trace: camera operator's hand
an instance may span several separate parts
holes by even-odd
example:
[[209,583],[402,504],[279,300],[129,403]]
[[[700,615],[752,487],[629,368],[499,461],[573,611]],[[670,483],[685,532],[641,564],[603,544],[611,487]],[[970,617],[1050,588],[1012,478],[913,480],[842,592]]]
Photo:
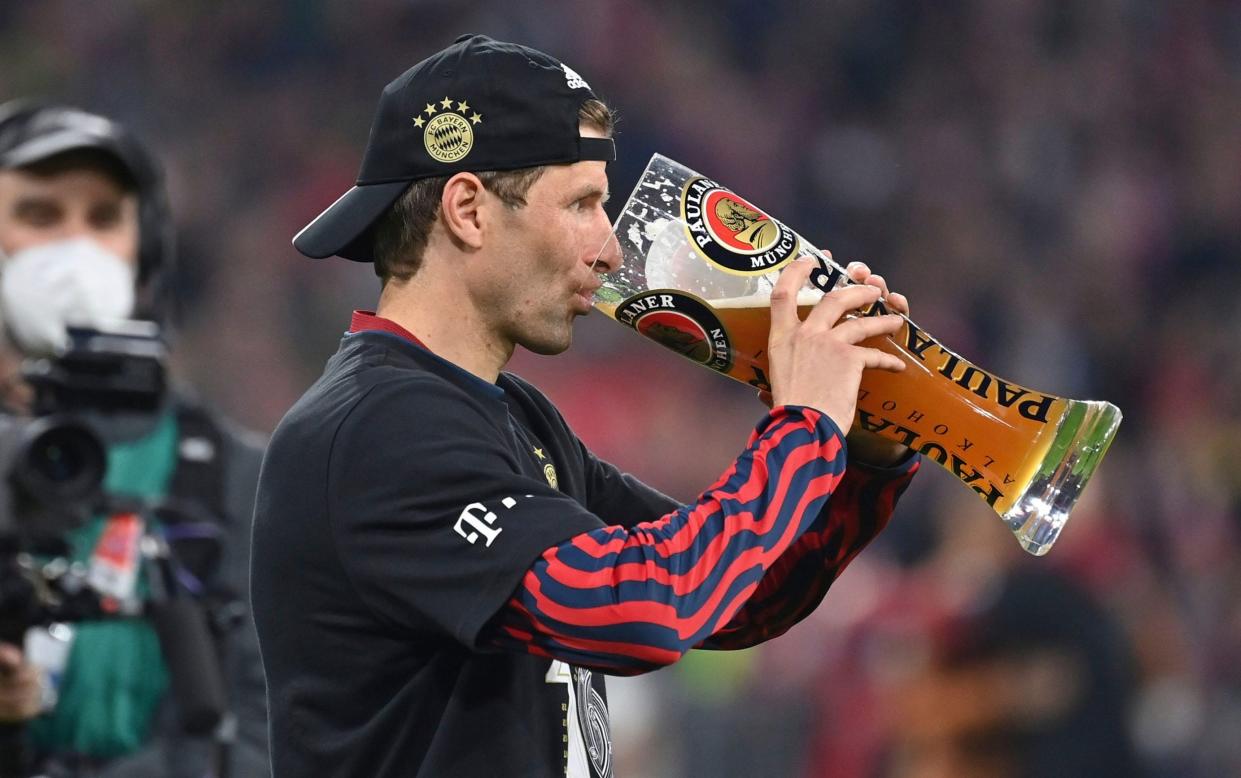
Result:
[[881,296],[881,289],[873,285],[859,284],[837,289],[825,295],[802,321],[797,311],[797,297],[815,266],[813,262],[800,259],[782,273],[771,295],[771,326],[769,343],[772,395],[776,405],[792,404],[809,406],[827,414],[843,432],[849,430],[853,422],[860,380],[865,369],[879,369],[898,372],[906,367],[898,357],[873,348],[858,345],[869,337],[895,333],[903,323],[897,315],[845,318],[846,314],[874,303]]
[[39,670],[33,665],[25,661],[22,651],[12,644],[0,643],[0,722],[13,723],[25,721],[33,718],[41,712],[42,690]]

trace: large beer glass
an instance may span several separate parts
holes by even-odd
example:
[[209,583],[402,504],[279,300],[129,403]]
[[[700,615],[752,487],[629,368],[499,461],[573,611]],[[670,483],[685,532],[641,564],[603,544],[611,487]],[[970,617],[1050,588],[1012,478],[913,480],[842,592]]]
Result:
[[[672,160],[654,154],[613,228],[625,263],[618,272],[607,275],[595,298],[595,306],[614,320],[704,366],[757,388],[768,388],[767,337],[770,319],[770,293],[783,267],[799,256],[810,256],[819,266],[797,300],[802,317],[829,290],[850,282],[839,265],[791,229],[716,182]],[[902,373],[867,370],[861,382],[855,426],[903,443],[944,467],[999,514],[1027,551],[1038,556],[1048,552],[1116,433],[1122,414],[1112,403],[1069,399],[1029,389],[996,376],[957,354],[907,318],[896,335],[873,338],[865,344],[899,356],[907,365]],[[888,313],[883,300],[854,316]]]

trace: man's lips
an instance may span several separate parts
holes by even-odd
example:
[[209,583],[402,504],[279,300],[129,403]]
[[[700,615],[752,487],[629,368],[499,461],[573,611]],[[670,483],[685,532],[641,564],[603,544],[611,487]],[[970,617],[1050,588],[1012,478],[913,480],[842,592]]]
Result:
[[575,294],[575,307],[580,307],[582,313],[587,313],[592,306],[594,293],[599,289],[602,284],[597,281],[593,283],[582,285]]

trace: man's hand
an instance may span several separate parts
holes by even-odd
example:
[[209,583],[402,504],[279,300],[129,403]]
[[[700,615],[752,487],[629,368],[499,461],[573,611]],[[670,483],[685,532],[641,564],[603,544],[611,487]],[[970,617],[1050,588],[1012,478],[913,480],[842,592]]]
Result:
[[16,723],[35,718],[41,711],[42,690],[38,668],[25,661],[21,650],[15,646],[7,643],[0,643],[0,723]]
[[[898,463],[908,456],[909,450],[906,446],[877,434],[862,429],[857,425],[848,431],[847,441],[850,458],[860,462],[878,466],[890,466]],[[846,268],[847,275],[856,282],[878,288],[888,308],[909,317],[909,302],[903,294],[889,292],[886,282],[881,275],[872,274],[868,266],[861,262],[852,262]]]
[[868,282],[835,290],[825,295],[802,321],[798,316],[797,297],[816,265],[812,260],[798,260],[782,273],[771,295],[771,326],[769,338],[769,352],[773,403],[780,405],[805,405],[827,414],[841,430],[849,430],[853,424],[860,382],[864,369],[880,369],[898,372],[906,367],[898,357],[873,348],[857,345],[870,337],[894,334],[902,325],[902,319],[894,314],[872,317],[843,318],[846,314],[868,307],[877,300],[886,288],[880,277],[877,284],[868,281],[876,277],[865,272]]

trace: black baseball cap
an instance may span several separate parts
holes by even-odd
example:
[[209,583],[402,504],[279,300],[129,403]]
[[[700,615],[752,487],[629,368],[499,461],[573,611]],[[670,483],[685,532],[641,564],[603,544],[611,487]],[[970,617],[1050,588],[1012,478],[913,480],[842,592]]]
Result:
[[523,45],[498,41],[483,35],[467,35],[418,64],[387,85],[381,95],[356,184],[295,236],[292,245],[308,257],[321,258],[335,255],[362,262],[372,261],[373,226],[413,181],[465,171],[498,171],[585,160],[615,161],[614,140],[579,136],[579,108],[595,94],[577,73],[549,55]]

